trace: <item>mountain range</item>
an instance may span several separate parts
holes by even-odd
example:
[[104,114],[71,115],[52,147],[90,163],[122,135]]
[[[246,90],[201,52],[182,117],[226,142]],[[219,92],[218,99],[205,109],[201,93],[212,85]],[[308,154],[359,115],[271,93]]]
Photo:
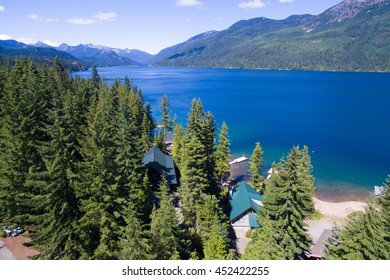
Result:
[[307,15],[291,16],[283,20],[275,20],[264,18],[258,18],[240,21],[223,31],[205,33],[178,45],[163,50],[152,59],[156,64],[162,66],[244,68],[281,69],[322,70],[349,71],[390,71],[390,0],[346,0],[317,16]]
[[195,36],[184,42],[162,50],[155,56],[139,50],[119,49],[89,44],[74,46],[63,44],[56,48],[48,46],[40,42],[32,46],[13,41],[0,41],[0,56],[9,56],[22,55],[31,56],[35,54],[48,58],[57,56],[73,65],[84,65],[88,67],[93,63],[99,66],[144,65],[188,67],[246,68],[267,69],[331,70],[336,71],[390,71],[390,0],[346,0],[316,16],[312,15],[294,15],[282,20],[267,19],[263,17],[239,21],[225,30],[219,31],[209,31]]

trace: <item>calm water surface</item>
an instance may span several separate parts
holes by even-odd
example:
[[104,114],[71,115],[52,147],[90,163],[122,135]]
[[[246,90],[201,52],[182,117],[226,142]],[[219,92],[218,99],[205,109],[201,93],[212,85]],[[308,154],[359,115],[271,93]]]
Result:
[[[317,189],[317,196],[323,199],[335,201],[366,198],[375,185],[382,185],[390,171],[390,73],[346,73],[290,71],[274,71],[218,69],[160,68],[148,67],[109,67],[97,69],[99,73],[109,83],[117,77],[123,79],[127,74],[142,91],[146,100],[151,103],[156,120],[160,118],[159,103],[163,94],[168,95],[172,110],[184,124],[193,98],[201,98],[205,109],[212,112],[219,127],[223,120],[228,124],[231,143],[232,156],[237,157],[243,155],[250,156],[257,141],[261,142],[264,152],[264,172],[268,170],[273,161],[278,161],[283,154],[287,155],[293,145],[307,145],[311,153]],[[234,175],[246,179],[248,166],[248,162],[235,166]],[[90,71],[76,73],[89,78]]]

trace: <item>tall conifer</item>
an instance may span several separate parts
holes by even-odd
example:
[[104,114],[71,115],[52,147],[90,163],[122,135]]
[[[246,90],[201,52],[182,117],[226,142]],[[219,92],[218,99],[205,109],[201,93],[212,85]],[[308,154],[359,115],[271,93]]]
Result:
[[178,224],[178,220],[174,206],[172,197],[169,193],[169,188],[165,176],[163,178],[158,195],[159,201],[159,208],[154,207],[151,214],[150,237],[152,248],[152,252],[157,260],[169,260],[180,259],[180,254],[182,250],[182,235]]
[[262,160],[263,152],[261,147],[260,142],[257,142],[250,159],[250,176],[254,188],[261,193],[265,192],[264,191],[264,179],[260,173],[261,172],[262,164]]
[[227,124],[223,121],[220,131],[219,135],[219,139],[216,154],[216,170],[217,178],[221,180],[223,180],[225,175],[229,172],[230,168],[229,164],[230,154],[230,142],[228,138],[228,129]]

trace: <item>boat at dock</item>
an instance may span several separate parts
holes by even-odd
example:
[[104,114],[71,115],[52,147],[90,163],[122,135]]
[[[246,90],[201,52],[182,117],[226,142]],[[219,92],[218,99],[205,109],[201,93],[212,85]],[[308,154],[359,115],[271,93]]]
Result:
[[237,163],[239,163],[247,160],[247,159],[243,154],[243,156],[233,160],[234,161],[230,161],[229,164],[230,165]]

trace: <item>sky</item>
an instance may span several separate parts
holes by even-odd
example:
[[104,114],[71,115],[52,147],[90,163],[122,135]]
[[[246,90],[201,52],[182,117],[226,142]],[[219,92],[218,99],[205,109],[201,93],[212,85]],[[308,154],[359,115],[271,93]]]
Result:
[[139,49],[154,54],[167,47],[183,42],[196,35],[211,30],[223,30],[240,20],[262,17],[274,19],[283,19],[294,14],[312,14],[316,15],[341,2],[341,0],[69,0],[65,1],[41,0],[0,0],[0,40],[12,39],[30,44],[40,41],[53,46],[57,46],[63,43],[70,45],[87,44],[89,43],[118,48]]

